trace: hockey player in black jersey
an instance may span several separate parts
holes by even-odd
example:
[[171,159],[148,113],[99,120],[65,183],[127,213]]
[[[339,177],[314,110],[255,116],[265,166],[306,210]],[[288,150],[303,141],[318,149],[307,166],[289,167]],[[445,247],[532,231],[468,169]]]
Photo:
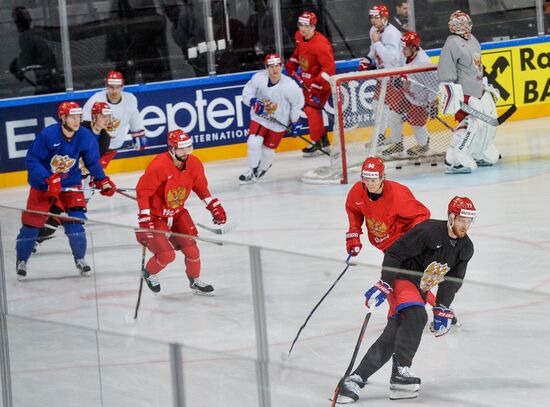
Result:
[[[359,365],[351,375],[343,379],[337,401],[341,405],[359,400],[359,391],[365,384],[367,379],[392,358],[393,366],[390,382],[390,399],[417,398],[421,380],[412,374],[410,368],[428,318],[425,308],[427,291],[438,286],[435,306],[433,308],[433,321],[430,325],[430,329],[437,338],[449,332],[454,314],[450,307],[465,275],[468,262],[472,258],[474,251],[473,244],[466,234],[476,215],[476,210],[470,198],[456,196],[448,203],[448,221],[429,219],[419,224],[405,234],[392,245],[385,254],[380,280],[365,293],[367,308],[378,307],[387,299],[389,304],[388,322],[382,334],[369,349]],[[397,272],[396,269],[414,271],[418,273],[409,273]],[[455,278],[444,282],[446,276]]]

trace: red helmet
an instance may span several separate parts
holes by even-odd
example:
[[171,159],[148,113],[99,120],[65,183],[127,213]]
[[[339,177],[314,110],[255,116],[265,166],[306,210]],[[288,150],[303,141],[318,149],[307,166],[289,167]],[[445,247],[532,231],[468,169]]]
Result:
[[365,161],[362,166],[361,173],[361,178],[364,179],[382,178],[384,174],[384,164],[383,160],[377,157],[368,157]]
[[372,17],[378,17],[383,18],[387,20],[389,17],[389,10],[387,6],[383,4],[377,4],[372,7],[369,11],[369,16]]
[[298,20],[298,24],[301,25],[316,26],[318,20],[316,14],[312,12],[304,12],[299,16]]
[[107,85],[118,85],[123,86],[124,84],[124,80],[123,76],[120,72],[114,71],[110,71],[107,75],[105,79],[106,86]]
[[401,40],[402,45],[409,48],[414,46],[419,49],[421,40],[419,33],[412,31],[408,31],[410,32],[406,32],[402,35]]
[[62,102],[58,107],[58,117],[61,118],[61,116],[82,114],[82,109],[78,103],[73,101],[65,101],[67,102]]
[[451,214],[451,213],[460,216],[470,218],[476,218],[476,209],[473,203],[469,198],[465,197],[455,196],[450,202],[448,206],[448,213]]
[[267,54],[264,61],[266,67],[272,65],[281,65],[282,63],[281,57],[277,54],[275,53],[271,53],[273,54]]
[[106,102],[95,102],[92,107],[91,112],[92,117],[93,117],[100,114],[105,115],[110,115],[114,114],[110,107]]
[[170,131],[167,138],[168,146],[175,148],[183,148],[192,147],[192,140],[190,136],[180,129],[175,129],[177,130]]

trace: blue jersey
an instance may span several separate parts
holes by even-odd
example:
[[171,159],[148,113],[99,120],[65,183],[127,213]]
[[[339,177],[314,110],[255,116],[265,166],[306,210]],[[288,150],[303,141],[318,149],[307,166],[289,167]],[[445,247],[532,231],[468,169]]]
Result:
[[43,191],[47,190],[46,179],[55,173],[60,174],[62,187],[73,187],[80,186],[82,177],[79,162],[80,158],[96,180],[101,180],[106,177],[99,163],[99,149],[96,137],[86,128],[80,127],[71,139],[66,139],[62,133],[61,124],[54,124],[47,127],[40,132],[29,148],[25,161],[28,174],[28,182],[33,188]]

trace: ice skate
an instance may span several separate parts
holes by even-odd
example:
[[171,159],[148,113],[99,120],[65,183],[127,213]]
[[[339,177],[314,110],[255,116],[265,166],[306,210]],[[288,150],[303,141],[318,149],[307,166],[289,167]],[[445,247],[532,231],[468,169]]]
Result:
[[198,278],[194,278],[188,277],[190,282],[190,287],[193,293],[193,294],[205,296],[214,296],[214,288],[210,285],[205,283],[199,279]]
[[145,269],[143,269],[142,274],[142,278],[146,281],[147,285],[152,292],[156,293],[160,292],[161,288],[159,280],[157,275],[155,274],[151,274]]
[[[389,139],[386,139],[384,134],[379,134],[377,138],[376,137],[377,143],[377,147],[380,147],[388,145],[391,143]],[[369,142],[366,142],[364,146],[367,150],[370,149],[371,144],[370,140]]]
[[80,258],[82,259],[75,259],[75,264],[81,275],[81,276],[85,277],[89,277],[91,274],[91,268],[87,263],[84,258]]
[[393,143],[386,148],[386,149],[382,151],[382,155],[387,157],[393,155],[402,153],[404,150],[403,142],[396,142],[398,143]]
[[394,362],[392,374],[390,381],[390,394],[389,398],[392,400],[416,398],[420,389],[421,379],[412,375],[409,367],[403,367]]
[[422,146],[418,144],[416,144],[416,145],[408,149],[407,150],[407,155],[410,156],[414,157],[415,156],[419,156],[429,151],[429,144],[426,144]]
[[316,141],[312,146],[302,149],[303,157],[314,157],[322,155],[324,153],[321,151],[322,147],[320,141]]
[[242,185],[251,184],[257,182],[257,178],[254,170],[250,169],[246,171],[246,173],[239,176],[239,183]]
[[465,167],[459,164],[455,165],[452,165],[445,161],[445,174],[468,174],[472,172],[472,169],[468,167]]
[[17,260],[16,265],[17,278],[19,282],[20,281],[25,280],[27,276],[27,268],[26,261],[22,260]]
[[340,390],[336,402],[338,404],[347,404],[356,402],[359,398],[359,392],[361,388],[363,388],[366,382],[357,374],[353,374],[343,379],[343,383],[340,383]]
[[476,163],[478,167],[488,167],[493,166],[493,164],[483,159],[478,159],[480,160],[476,160]]

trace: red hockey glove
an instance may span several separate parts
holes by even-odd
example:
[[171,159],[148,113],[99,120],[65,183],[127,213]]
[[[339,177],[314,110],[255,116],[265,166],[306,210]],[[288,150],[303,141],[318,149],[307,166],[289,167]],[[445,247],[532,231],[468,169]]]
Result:
[[368,57],[364,57],[359,60],[359,64],[358,69],[360,71],[364,71],[376,69],[375,65],[373,64],[371,59]]
[[116,188],[115,184],[111,181],[109,177],[105,177],[104,179],[100,180],[95,180],[94,182],[94,186],[99,189],[100,189],[100,193],[105,196],[112,196],[116,192]]
[[349,231],[346,235],[346,249],[347,253],[353,255],[351,256],[356,256],[360,251],[362,247],[361,241],[360,238],[360,233],[356,232]]
[[295,59],[291,58],[285,63],[285,67],[288,76],[292,76],[293,73],[296,72],[297,69],[299,65]]
[[141,244],[145,246],[155,238],[155,234],[146,230],[154,230],[155,228],[154,224],[150,215],[149,210],[144,210],[138,214],[139,229],[145,229],[145,231],[135,231],[137,241]]
[[62,191],[61,180],[60,175],[56,173],[48,177],[45,181],[47,185],[47,193],[49,197],[54,198],[58,196]]
[[227,219],[225,210],[224,209],[221,204],[217,198],[215,198],[210,201],[210,202],[206,207],[206,209],[210,211],[213,217],[213,223],[218,225],[225,224]]

